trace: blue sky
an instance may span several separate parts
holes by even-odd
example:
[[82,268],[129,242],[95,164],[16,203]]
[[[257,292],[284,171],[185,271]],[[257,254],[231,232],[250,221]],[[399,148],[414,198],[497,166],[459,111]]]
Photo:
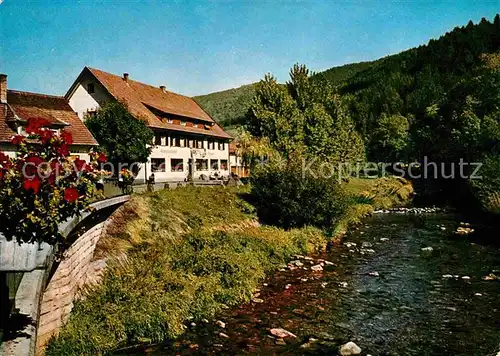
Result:
[[257,81],[270,71],[281,81],[286,81],[290,67],[296,62],[305,63],[311,69],[317,71],[338,65],[377,58],[425,43],[458,25],[465,25],[470,18],[477,23],[483,16],[491,21],[500,8],[500,1],[330,1],[262,1],[155,1],[109,0],[105,1],[83,0],[4,0],[0,5],[0,72],[8,74],[9,88],[21,90],[63,95],[85,65],[118,74],[129,72],[130,78],[154,85],[166,85],[168,89],[187,95],[203,94],[230,88]]

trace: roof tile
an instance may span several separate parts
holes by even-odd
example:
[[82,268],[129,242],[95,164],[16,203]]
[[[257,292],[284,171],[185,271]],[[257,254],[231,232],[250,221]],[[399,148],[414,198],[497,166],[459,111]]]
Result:
[[[232,138],[191,98],[156,87],[129,79],[125,81],[122,77],[93,68],[86,67],[114,98],[123,102],[127,105],[129,110],[133,115],[146,121],[148,125],[153,128],[171,130],[204,135],[226,138]],[[151,111],[148,107],[155,109],[164,113],[199,120],[205,122],[211,126],[209,130],[202,128],[191,127],[172,124],[164,122]]]

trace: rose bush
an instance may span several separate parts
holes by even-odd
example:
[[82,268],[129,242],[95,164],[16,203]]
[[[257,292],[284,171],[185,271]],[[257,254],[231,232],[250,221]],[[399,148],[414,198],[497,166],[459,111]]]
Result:
[[25,130],[29,136],[15,135],[10,142],[17,146],[17,154],[14,159],[0,152],[0,231],[9,241],[14,239],[19,243],[46,242],[53,245],[60,245],[64,243],[64,239],[59,232],[58,225],[67,219],[76,215],[88,208],[94,193],[94,186],[104,172],[98,170],[98,165],[105,162],[106,158],[103,154],[96,152],[91,152],[91,162],[89,163],[79,158],[70,157],[69,147],[72,143],[72,138],[69,132],[62,130],[58,133],[47,127],[51,124],[42,118],[34,118],[29,120]]

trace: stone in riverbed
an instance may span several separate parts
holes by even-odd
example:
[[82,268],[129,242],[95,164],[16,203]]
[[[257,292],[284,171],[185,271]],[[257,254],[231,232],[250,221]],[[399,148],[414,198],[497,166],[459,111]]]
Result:
[[231,338],[226,334],[221,332],[220,334],[219,332],[219,336],[223,338]]
[[295,338],[296,338],[296,335],[284,329],[280,328],[272,328],[274,329],[270,329],[270,334],[278,338],[282,338],[283,339],[288,337]]
[[255,303],[263,303],[264,301],[263,299],[259,298],[254,298],[251,300]]
[[433,250],[433,248],[429,246],[430,247],[425,247],[421,249],[423,252],[432,252]]
[[290,265],[292,265],[298,267],[302,267],[304,265],[301,261],[297,260],[292,260],[294,261],[290,261],[289,264]]
[[487,276],[484,276],[482,279],[486,281],[490,281],[497,280],[498,278],[495,274],[491,273]]
[[375,271],[371,272],[369,272],[368,275],[376,277],[379,277],[379,273]]
[[223,322],[224,321],[218,320],[216,321],[216,325],[222,328],[225,328],[226,326],[227,325]]
[[340,355],[344,356],[357,355],[361,353],[361,348],[358,346],[353,342],[348,342],[340,347],[339,350]]
[[311,267],[311,270],[317,272],[319,272],[323,271],[323,267],[322,266],[318,264],[319,265],[315,265]]

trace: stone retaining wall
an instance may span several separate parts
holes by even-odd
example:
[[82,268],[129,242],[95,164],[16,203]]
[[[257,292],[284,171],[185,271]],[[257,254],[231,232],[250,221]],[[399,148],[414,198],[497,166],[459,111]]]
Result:
[[80,290],[86,282],[87,276],[96,246],[106,226],[106,221],[93,227],[78,238],[64,254],[63,258],[56,270],[43,294],[40,306],[40,316],[38,325],[36,351],[37,354],[42,354],[45,347],[52,336],[56,334],[63,324],[67,321],[73,306],[73,302],[77,297]]

